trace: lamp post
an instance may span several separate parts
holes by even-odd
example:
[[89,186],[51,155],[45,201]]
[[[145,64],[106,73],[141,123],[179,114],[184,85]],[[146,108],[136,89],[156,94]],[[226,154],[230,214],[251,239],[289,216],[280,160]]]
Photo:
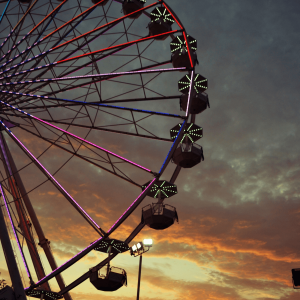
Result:
[[141,273],[142,263],[142,254],[148,251],[149,251],[153,244],[153,243],[152,239],[144,239],[144,241],[142,242],[137,243],[137,244],[132,246],[130,250],[131,255],[135,257],[140,255],[139,266],[138,282],[137,291],[137,300],[139,300],[140,286]]

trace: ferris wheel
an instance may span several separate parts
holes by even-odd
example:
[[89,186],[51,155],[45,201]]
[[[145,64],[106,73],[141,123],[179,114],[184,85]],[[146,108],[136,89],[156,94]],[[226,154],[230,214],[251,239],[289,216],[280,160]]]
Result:
[[[155,230],[163,230],[171,226],[178,218],[176,208],[166,203],[166,199],[178,193],[175,182],[182,168],[192,168],[204,160],[202,147],[196,143],[203,135],[202,126],[195,124],[196,115],[202,113],[209,105],[206,78],[196,72],[197,56],[197,40],[190,36],[175,13],[165,1],[121,0],[0,0],[0,35],[0,134],[1,178],[0,187],[2,210],[6,215],[16,239],[28,278],[25,292],[27,296],[45,299],[72,299],[68,292],[88,278],[97,290],[114,291],[127,284],[126,270],[109,265],[115,256],[130,250],[129,244],[146,225]],[[96,222],[83,206],[56,178],[56,173],[68,167],[67,162],[73,159],[83,162],[87,167],[99,169],[113,180],[136,186],[136,198],[110,228],[104,228]],[[47,182],[52,184],[70,205],[70,211],[80,214],[99,237],[80,252],[61,266],[57,265],[31,200],[35,192]],[[78,274],[78,279],[66,286],[61,273],[92,251],[108,253],[107,258],[82,274]],[[115,239],[111,236],[147,197],[153,197],[155,203],[142,207],[141,222],[130,235],[121,240]],[[53,171],[44,161],[53,153],[65,153],[69,157]],[[37,243],[43,250],[52,270],[51,274],[46,274],[39,255]],[[61,291],[52,291],[48,281],[55,277]],[[24,255],[21,239],[25,240],[29,255]],[[32,177],[30,190],[23,182]],[[42,142],[49,145],[42,150],[37,146]],[[27,163],[19,163],[21,151]],[[171,170],[171,176],[166,179],[166,169]],[[35,166],[36,175],[32,175],[31,166]],[[118,143],[118,150],[110,146],[114,143]],[[36,180],[42,173],[45,180]],[[33,282],[33,272],[38,280]],[[34,268],[29,268],[29,259]]]

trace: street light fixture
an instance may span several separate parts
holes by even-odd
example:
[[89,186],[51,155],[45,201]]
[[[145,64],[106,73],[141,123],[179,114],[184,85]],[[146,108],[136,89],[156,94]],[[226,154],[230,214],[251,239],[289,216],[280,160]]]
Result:
[[130,254],[135,257],[140,255],[139,266],[138,282],[137,293],[137,300],[139,300],[140,284],[141,275],[142,259],[142,254],[150,250],[150,249],[153,245],[153,243],[152,239],[144,239],[143,242],[139,242],[135,245],[133,245],[130,249]]
[[148,252],[153,245],[153,243],[152,239],[144,239],[143,242],[139,242],[131,247],[130,250],[130,254],[135,257],[138,256],[142,255],[143,253]]

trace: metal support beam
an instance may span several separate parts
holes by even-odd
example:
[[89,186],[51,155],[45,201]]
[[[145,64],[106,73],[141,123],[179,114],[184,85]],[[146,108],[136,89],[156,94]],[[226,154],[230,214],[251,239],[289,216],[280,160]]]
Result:
[[[5,169],[7,175],[8,181],[14,201],[18,215],[21,229],[22,233],[26,239],[26,241],[32,261],[38,278],[40,279],[44,277],[45,273],[37,250],[36,246],[27,221],[22,201],[19,190],[14,177],[12,171],[10,164],[8,160],[7,151],[7,147],[5,147],[3,134],[1,131],[0,136],[0,150]],[[50,287],[48,283],[44,283],[42,287],[46,290],[50,290]]]
[[17,265],[12,247],[10,240],[5,222],[4,217],[1,206],[0,209],[0,238],[1,242],[8,268],[13,287],[16,298],[16,299],[21,300],[26,300],[26,296],[24,290],[23,284],[22,283],[20,274]]
[[[118,228],[129,216],[137,207],[143,200],[146,196],[148,192],[158,179],[154,178],[147,187],[136,199],[113,225],[107,232],[103,238],[100,238],[84,249],[72,258],[57,269],[38,282],[37,282],[35,286],[29,287],[27,289],[31,289],[40,285],[46,282],[72,265],[91,251],[97,246],[101,243],[102,239],[106,238]],[[112,255],[97,265],[95,268],[99,269],[106,264],[118,254],[112,254]],[[76,281],[76,285],[85,280],[89,277],[89,272],[87,272]],[[60,294],[66,293],[73,288],[73,283],[72,285],[67,286],[63,292],[61,290]]]
[[[25,205],[39,239],[39,244],[43,249],[50,265],[52,270],[57,269],[57,265],[54,257],[51,251],[50,242],[45,236],[38,219],[32,205],[24,186],[21,178],[18,172],[12,156],[6,143],[4,137],[2,140],[6,150],[7,157],[9,162],[15,179]],[[65,283],[60,273],[56,277],[57,282],[61,290],[65,288]],[[72,299],[69,293],[67,293],[63,296],[67,300],[72,300]]]

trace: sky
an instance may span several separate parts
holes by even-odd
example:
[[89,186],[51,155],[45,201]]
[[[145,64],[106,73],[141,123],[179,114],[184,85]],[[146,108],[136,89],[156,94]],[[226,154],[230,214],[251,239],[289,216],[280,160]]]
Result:
[[[177,209],[180,222],[163,231],[156,231],[145,227],[133,242],[138,242],[145,238],[153,238],[154,244],[150,251],[143,255],[143,261],[140,299],[151,300],[173,299],[206,300],[292,300],[299,299],[299,292],[292,287],[291,269],[300,267],[299,234],[297,229],[300,224],[299,185],[300,170],[299,105],[300,46],[299,37],[300,4],[296,1],[263,0],[195,1],[167,1],[183,23],[188,33],[198,41],[197,55],[199,63],[195,70],[208,79],[208,93],[211,107],[196,117],[196,124],[203,127],[203,137],[199,142],[204,150],[205,160],[195,167],[181,171],[176,182],[179,193],[166,201]],[[56,176],[66,189],[81,202],[94,219],[107,230],[139,194],[141,190],[74,158]],[[42,226],[49,240],[58,264],[63,263],[95,240],[97,236],[71,208],[53,186],[48,182],[35,192],[32,201]],[[90,138],[112,151],[138,162],[143,160],[145,166],[157,170],[161,166],[170,144],[142,140],[131,142],[100,133]],[[87,281],[71,291],[72,299],[135,299],[136,293],[139,258],[132,257],[126,252],[112,261],[112,265],[126,269],[128,276],[128,285],[113,293],[98,291]],[[93,252],[81,260],[63,274],[66,283],[70,283],[105,258],[105,254]],[[124,240],[140,222],[141,207],[154,201],[148,197],[113,236]],[[40,159],[52,173],[58,168],[67,157],[54,149]],[[47,146],[41,141],[33,146],[31,137],[25,134],[22,138],[25,144],[37,155]],[[28,159],[8,140],[9,145],[14,152],[18,167],[28,164]],[[10,282],[2,249],[0,248],[0,277]],[[29,177],[23,180],[28,188],[44,177]],[[151,179],[143,173],[132,171],[143,183]],[[167,171],[164,179],[168,180],[174,168],[172,164]],[[159,123],[158,130],[169,129],[169,124]],[[48,274],[50,269],[42,252],[42,259]],[[52,280],[49,284],[57,290],[56,282]],[[161,104],[153,101],[152,110]],[[35,174],[36,170],[32,167],[28,172]]]

